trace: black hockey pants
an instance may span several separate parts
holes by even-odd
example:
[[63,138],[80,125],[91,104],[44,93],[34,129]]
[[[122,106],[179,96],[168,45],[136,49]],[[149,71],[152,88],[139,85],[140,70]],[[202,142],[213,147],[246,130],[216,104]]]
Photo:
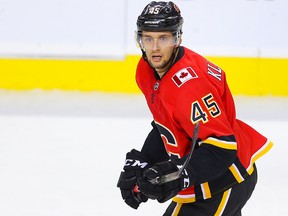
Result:
[[257,182],[257,170],[255,165],[254,168],[254,172],[241,183],[236,185],[222,193],[216,195],[209,199],[202,201],[198,201],[191,203],[185,203],[181,204],[181,203],[172,202],[168,207],[166,211],[163,216],[241,216],[241,210],[246,203],[250,197],[254,189]]

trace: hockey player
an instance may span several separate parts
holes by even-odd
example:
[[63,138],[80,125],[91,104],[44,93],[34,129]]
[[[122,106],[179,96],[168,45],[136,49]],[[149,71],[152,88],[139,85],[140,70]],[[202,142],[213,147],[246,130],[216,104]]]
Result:
[[[143,55],[138,64],[136,75],[137,84],[143,93],[153,117],[152,128],[145,141],[141,151],[134,149],[127,153],[124,169],[121,173],[117,186],[120,188],[122,196],[126,203],[133,208],[137,209],[140,203],[145,202],[149,199],[155,199],[161,203],[172,200],[164,215],[199,216],[221,215],[232,216],[241,216],[241,210],[253,192],[257,181],[257,173],[255,162],[258,158],[267,153],[273,144],[254,129],[236,118],[234,102],[226,81],[225,74],[223,70],[200,55],[185,47],[181,46],[183,18],[178,7],[172,2],[157,2],[153,1],[146,6],[137,21],[136,39],[142,51]],[[177,172],[182,166],[189,154],[196,123],[200,125],[195,148],[187,166],[178,178],[165,182],[154,182],[169,174]]]

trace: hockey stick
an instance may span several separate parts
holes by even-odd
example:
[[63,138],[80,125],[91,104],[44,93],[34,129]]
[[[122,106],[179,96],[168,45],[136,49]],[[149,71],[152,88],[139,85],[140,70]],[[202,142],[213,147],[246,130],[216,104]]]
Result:
[[187,157],[181,168],[178,171],[161,176],[157,177],[153,179],[150,179],[149,182],[155,185],[160,185],[177,179],[180,178],[181,175],[184,170],[187,166],[190,160],[195,147],[197,138],[198,138],[199,126],[199,122],[197,122],[194,129],[192,143],[191,147],[190,152]]

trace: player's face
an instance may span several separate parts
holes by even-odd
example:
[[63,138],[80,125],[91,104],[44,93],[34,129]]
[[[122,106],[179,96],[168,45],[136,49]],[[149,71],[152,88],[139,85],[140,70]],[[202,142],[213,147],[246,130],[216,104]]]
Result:
[[164,71],[168,68],[175,45],[175,36],[173,36],[171,32],[143,32],[142,35],[141,42],[146,54],[148,61],[152,67],[153,67],[158,71]]

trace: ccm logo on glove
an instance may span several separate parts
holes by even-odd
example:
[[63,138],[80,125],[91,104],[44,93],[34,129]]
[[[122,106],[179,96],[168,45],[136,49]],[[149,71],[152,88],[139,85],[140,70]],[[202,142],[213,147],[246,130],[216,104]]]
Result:
[[124,167],[127,166],[137,167],[144,168],[149,164],[145,162],[143,162],[139,161],[141,160],[130,159],[126,159],[124,166]]

